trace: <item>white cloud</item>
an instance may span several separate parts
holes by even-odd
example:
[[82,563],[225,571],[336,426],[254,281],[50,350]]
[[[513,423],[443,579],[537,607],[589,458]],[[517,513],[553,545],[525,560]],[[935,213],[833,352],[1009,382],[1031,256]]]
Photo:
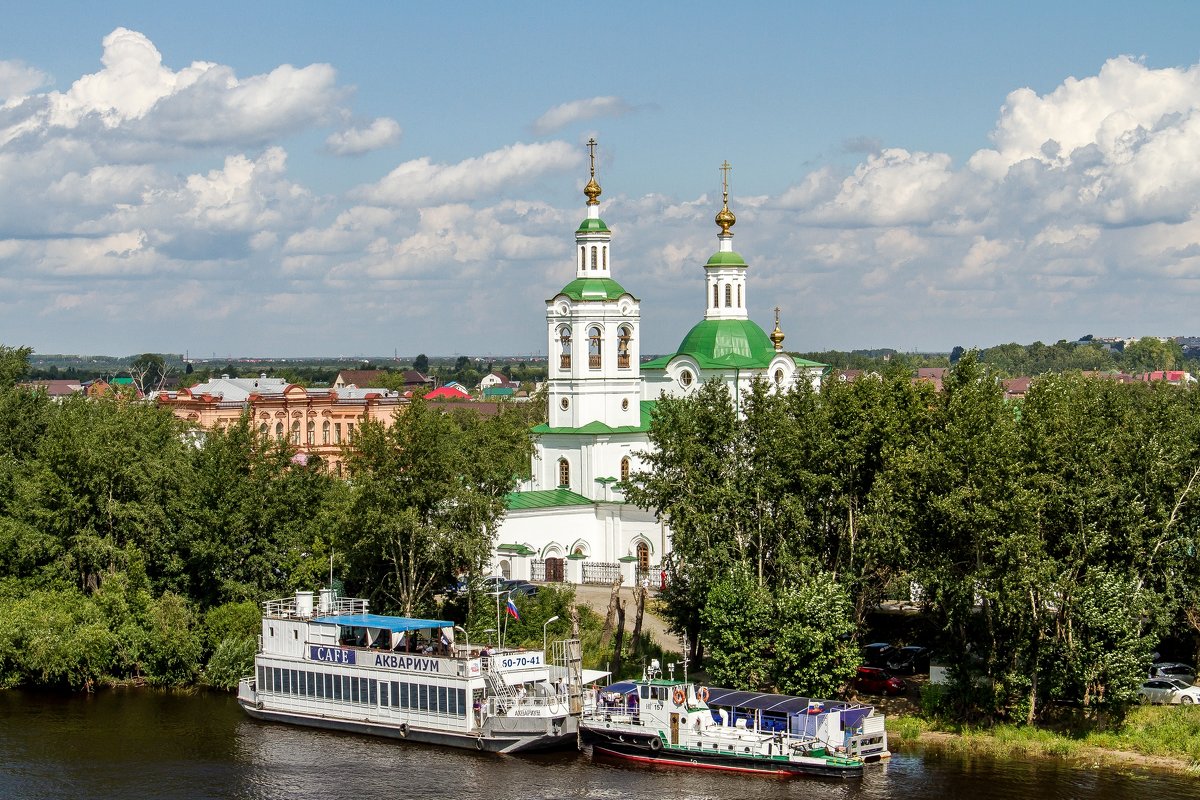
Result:
[[580,149],[560,141],[544,143],[519,143],[453,164],[434,164],[426,157],[402,163],[377,183],[359,188],[351,193],[352,198],[379,205],[421,205],[472,200],[494,194],[502,188],[546,173],[563,171],[580,166],[584,158]]
[[382,117],[375,120],[365,128],[351,128],[331,134],[326,140],[326,146],[329,151],[337,155],[360,155],[395,145],[400,141],[402,132],[399,124],[393,119]]
[[535,135],[544,135],[555,132],[573,123],[600,118],[610,118],[623,116],[632,112],[633,108],[621,98],[614,96],[601,96],[577,100],[561,104],[550,109],[540,116],[532,125]]
[[42,72],[19,61],[13,60],[0,60],[0,106],[12,104],[35,90],[44,86],[49,82],[49,76]]

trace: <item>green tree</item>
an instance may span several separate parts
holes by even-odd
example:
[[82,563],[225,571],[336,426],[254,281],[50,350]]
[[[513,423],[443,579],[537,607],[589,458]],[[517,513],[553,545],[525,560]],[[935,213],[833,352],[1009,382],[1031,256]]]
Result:
[[29,372],[29,357],[32,353],[32,349],[27,347],[13,347],[0,344],[0,392],[11,388]]
[[414,370],[423,374],[427,374],[429,369],[429,360],[425,353],[420,353],[415,359],[413,365]]

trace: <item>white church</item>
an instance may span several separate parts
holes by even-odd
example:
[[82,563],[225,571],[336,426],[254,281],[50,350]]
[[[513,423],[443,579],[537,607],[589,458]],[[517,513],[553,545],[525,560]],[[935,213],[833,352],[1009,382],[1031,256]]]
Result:
[[640,355],[640,301],[615,280],[611,230],[599,216],[600,187],[595,178],[595,141],[590,139],[591,175],[585,189],[587,215],[575,233],[574,278],[546,303],[546,333],[548,345],[548,422],[532,428],[535,444],[531,478],[508,497],[508,509],[493,552],[492,571],[508,578],[607,584],[623,574],[627,586],[647,576],[655,582],[672,541],[667,523],[623,500],[622,484],[641,466],[638,453],[649,449],[649,432],[655,401],[663,395],[686,396],[711,379],[724,382],[736,399],[760,376],[783,388],[802,378],[818,387],[827,366],[784,353],[777,309],[775,327],[769,336],[747,316],[747,263],[731,246],[736,217],[728,208],[728,163],[723,164],[723,208],[717,213],[718,249],[704,266],[705,316],[687,333],[675,353],[642,363]]

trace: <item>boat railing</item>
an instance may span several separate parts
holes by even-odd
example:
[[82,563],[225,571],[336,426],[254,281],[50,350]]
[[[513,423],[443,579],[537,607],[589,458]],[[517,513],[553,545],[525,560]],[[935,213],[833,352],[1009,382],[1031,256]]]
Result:
[[323,599],[321,608],[314,608],[311,603],[301,606],[294,597],[266,601],[262,603],[264,615],[269,617],[286,618],[314,618],[331,615],[365,614],[368,610],[369,601],[359,598],[337,597]]

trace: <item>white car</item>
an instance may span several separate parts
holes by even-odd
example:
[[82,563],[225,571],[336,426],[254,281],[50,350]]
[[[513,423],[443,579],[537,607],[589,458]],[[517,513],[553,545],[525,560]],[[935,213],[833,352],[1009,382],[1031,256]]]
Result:
[[1175,678],[1154,678],[1143,683],[1138,692],[1139,701],[1145,703],[1181,704],[1187,705],[1200,703],[1200,687],[1194,686],[1183,680]]

